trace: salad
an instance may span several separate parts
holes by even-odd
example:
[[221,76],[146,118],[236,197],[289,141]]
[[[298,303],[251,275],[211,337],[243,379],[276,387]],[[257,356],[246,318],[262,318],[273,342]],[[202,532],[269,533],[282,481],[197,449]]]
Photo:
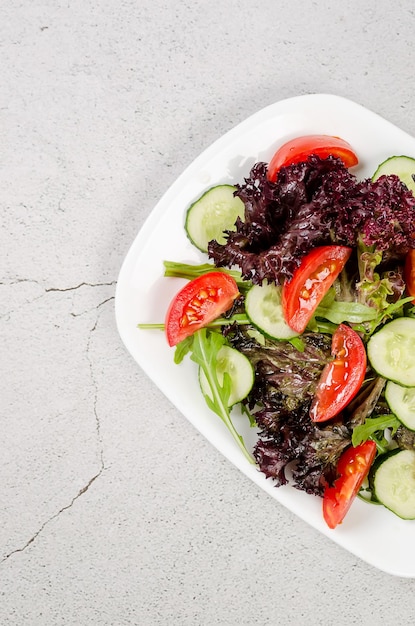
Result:
[[[297,488],[321,498],[324,518],[331,529],[342,522],[356,495],[385,506],[403,519],[415,519],[415,199],[415,160],[407,156],[392,157],[380,165],[371,179],[358,180],[352,171],[359,157],[344,139],[320,135],[297,138],[280,147],[269,163],[255,163],[245,181],[211,187],[186,210],[185,229],[190,241],[207,256],[204,265],[192,265],[165,261],[165,275],[185,277],[189,281],[172,300],[163,324],[138,324],[143,328],[163,328],[177,364],[189,356],[198,366],[200,388],[210,409],[224,421],[247,459],[279,487],[290,481]],[[232,409],[237,405],[259,434],[253,450],[247,449],[232,420]]]

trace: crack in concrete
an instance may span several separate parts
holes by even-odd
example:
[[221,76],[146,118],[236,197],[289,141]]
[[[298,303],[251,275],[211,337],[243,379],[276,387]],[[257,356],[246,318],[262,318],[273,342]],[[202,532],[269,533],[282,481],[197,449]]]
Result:
[[[57,287],[44,287],[38,280],[32,279],[19,278],[8,282],[4,282],[0,281],[0,286],[11,286],[23,283],[32,283],[44,289],[44,293],[36,296],[29,300],[26,300],[25,304],[29,305],[43,298],[48,293],[66,292],[75,291],[83,287],[89,287],[94,288],[98,287],[115,286],[118,282],[115,280],[108,282],[96,283],[82,282],[77,285],[63,288]],[[9,311],[0,313],[0,318],[7,318],[15,312],[15,309],[10,309]],[[77,317],[82,314],[70,314],[74,317]],[[113,296],[103,302],[104,303],[113,298]],[[99,308],[100,304],[93,308]]]
[[18,278],[7,281],[0,281],[0,286],[11,286],[23,283],[33,283],[40,286],[44,289],[46,293],[51,292],[60,292],[71,291],[76,290],[84,286],[95,287],[111,286],[115,285],[118,281],[114,280],[108,282],[92,283],[84,281],[74,286],[66,287],[44,287],[40,281],[36,279],[24,278]]
[[[98,400],[98,384],[95,377],[93,366],[93,361],[90,354],[91,344],[92,338],[95,331],[98,325],[99,317],[99,313],[97,313],[97,316],[93,326],[90,331],[87,342],[86,353],[89,365],[90,375],[92,383],[94,390],[94,395],[93,410],[95,418],[97,438],[100,446],[100,461],[101,465],[100,472],[101,472],[105,469],[104,460],[103,444],[101,432],[101,428],[99,416],[97,408]],[[99,305],[96,307],[98,312]]]
[[85,310],[80,313],[75,313],[71,312],[70,315],[74,318],[80,317],[91,312],[91,310],[97,310],[108,302],[115,300],[115,296],[110,296],[90,309]]
[[39,285],[40,285],[39,281],[35,279],[18,278],[13,280],[7,281],[0,281],[0,286],[11,286],[16,284],[25,283],[33,283]]
[[[93,334],[97,328],[100,316],[99,311],[91,329],[90,329],[86,347],[86,351],[89,367],[91,380],[94,391],[93,408],[93,412],[95,420],[97,441],[99,446],[99,451],[100,465],[99,470],[78,492],[71,500],[68,504],[63,507],[43,523],[40,527],[23,546],[13,549],[0,560],[0,566],[7,561],[11,557],[16,554],[24,552],[39,536],[47,526],[49,524],[60,516],[65,511],[71,508],[76,501],[81,497],[102,474],[106,470],[104,459],[104,449],[101,431],[101,427],[98,409],[98,384],[94,372],[94,363],[90,353]],[[110,297],[97,305],[96,310],[97,310],[114,298]]]
[[53,515],[45,522],[41,526],[23,546],[19,548],[14,549],[4,556],[0,561],[0,565],[8,560],[12,556],[18,553],[25,551],[37,538],[42,532],[49,523],[58,518],[60,514],[72,507],[75,502],[79,497],[85,493],[97,478],[102,474],[103,468],[101,467],[100,471],[88,481],[88,483],[78,491],[78,492],[72,499],[69,504],[61,508],[58,512]]
[[73,291],[78,289],[84,286],[95,287],[111,286],[115,285],[117,281],[110,281],[112,282],[94,283],[82,282],[79,284],[75,286],[64,288],[54,288],[56,287],[45,288],[45,292],[47,293],[52,292],[60,292]]

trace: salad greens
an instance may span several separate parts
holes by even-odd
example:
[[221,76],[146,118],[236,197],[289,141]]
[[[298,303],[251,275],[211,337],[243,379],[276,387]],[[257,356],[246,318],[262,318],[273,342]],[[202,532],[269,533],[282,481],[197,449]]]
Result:
[[222,346],[226,343],[226,339],[221,333],[215,332],[209,332],[206,328],[202,328],[181,342],[176,349],[175,356],[175,362],[180,363],[189,351],[191,354],[191,358],[202,370],[206,378],[211,394],[203,392],[204,397],[207,404],[212,411],[217,414],[227,427],[235,439],[247,460],[253,464],[254,460],[248,451],[242,438],[236,430],[230,416],[229,401],[231,390],[231,377],[225,372],[223,376],[223,383],[219,381],[217,370],[217,356]]
[[[224,242],[210,241],[207,252],[211,262],[198,265],[164,261],[165,275],[191,279],[215,270],[227,272],[236,280],[240,293],[230,310],[177,345],[175,351],[175,362],[179,363],[188,355],[202,370],[212,393],[204,393],[207,404],[224,422],[247,459],[258,464],[260,470],[278,486],[286,484],[290,477],[296,488],[321,496],[336,477],[336,467],[342,453],[349,445],[356,446],[368,439],[375,440],[378,452],[382,454],[394,448],[411,449],[415,448],[415,434],[406,428],[391,411],[385,399],[385,382],[369,362],[360,392],[337,417],[325,423],[315,423],[310,419],[309,410],[323,369],[331,359],[331,339],[339,324],[345,322],[358,332],[364,343],[386,322],[400,316],[415,317],[413,297],[406,297],[404,270],[405,254],[415,246],[415,196],[394,174],[360,181],[335,157],[322,158],[312,155],[304,162],[282,168],[275,183],[267,179],[267,163],[256,163],[243,184],[236,184],[235,194],[245,205],[245,216],[236,220],[235,229],[227,231]],[[246,293],[254,284],[259,285],[266,281],[280,285],[291,279],[302,258],[315,247],[334,244],[352,248],[352,255],[316,310],[304,334],[288,340],[277,340],[266,336],[251,324],[244,305]],[[251,456],[233,423],[229,406],[230,380],[227,374],[218,382],[216,355],[223,344],[235,348],[247,357],[254,368],[255,376],[252,387],[240,406],[258,430],[258,438]],[[139,324],[143,328],[163,328],[163,324]]]
[[[261,284],[265,279],[282,284],[285,279],[291,279],[294,271],[303,256],[317,246],[336,244],[357,248],[359,241],[374,251],[382,253],[382,262],[386,263],[400,258],[412,247],[415,234],[415,196],[395,175],[382,176],[375,181],[368,179],[360,181],[345,167],[341,160],[333,157],[322,159],[311,155],[308,160],[281,169],[275,184],[267,179],[267,163],[255,163],[243,185],[236,185],[236,194],[245,203],[245,218],[236,220],[236,230],[227,232],[227,240],[223,245],[214,240],[209,243],[208,252],[217,267],[239,267],[243,278]],[[399,282],[398,273],[394,279]]]

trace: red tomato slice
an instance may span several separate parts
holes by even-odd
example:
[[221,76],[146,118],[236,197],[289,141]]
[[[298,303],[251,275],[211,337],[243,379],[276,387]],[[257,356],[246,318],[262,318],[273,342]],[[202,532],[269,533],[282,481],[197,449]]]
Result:
[[351,447],[345,450],[339,460],[337,468],[338,476],[332,487],[326,487],[323,498],[323,516],[329,528],[333,529],[342,522],[368,473],[376,455],[376,443],[370,439],[355,447]]
[[414,304],[415,302],[415,249],[410,249],[406,255],[405,261],[404,272],[404,278],[406,285],[406,289],[409,295],[414,297]]
[[282,303],[285,319],[290,327],[298,333],[303,333],[316,308],[345,265],[351,254],[352,249],[344,246],[322,246],[314,249],[302,259],[300,265],[295,271],[292,280],[283,284],[282,295]]
[[224,272],[209,272],[190,281],[176,294],[169,306],[165,320],[165,330],[168,343],[172,347],[201,328],[205,326],[228,310],[239,294],[238,286],[234,279]]
[[359,390],[364,380],[367,364],[366,350],[360,337],[354,330],[345,324],[341,324],[337,329],[332,338],[332,354],[334,358],[323,369],[310,410],[310,417],[315,422],[321,422],[326,421],[336,416],[349,403]]
[[326,158],[331,155],[340,158],[346,167],[352,167],[358,163],[358,157],[349,143],[338,137],[326,135],[307,135],[290,140],[278,149],[271,160],[268,167],[268,180],[275,182],[279,170],[283,167],[299,162],[306,161],[309,156],[313,154],[322,158]]

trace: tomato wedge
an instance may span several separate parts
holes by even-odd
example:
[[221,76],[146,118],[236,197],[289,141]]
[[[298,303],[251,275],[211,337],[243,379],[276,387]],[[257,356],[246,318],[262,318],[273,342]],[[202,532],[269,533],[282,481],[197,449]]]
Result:
[[338,476],[332,487],[326,487],[323,499],[323,516],[329,528],[333,529],[342,522],[368,473],[376,455],[376,443],[370,439],[355,447],[347,448],[340,457],[337,468]]
[[358,157],[349,143],[339,137],[326,135],[307,135],[290,140],[281,146],[276,152],[269,163],[267,176],[270,181],[275,182],[278,173],[281,168],[299,162],[306,161],[309,156],[313,154],[322,158],[326,158],[331,155],[340,158],[346,167],[352,167],[358,163]]
[[334,358],[323,369],[310,410],[310,417],[315,422],[324,422],[336,416],[349,403],[359,390],[364,380],[367,364],[366,350],[360,337],[354,330],[345,324],[340,324],[332,338],[332,354]]
[[406,285],[406,289],[409,295],[414,297],[414,304],[415,302],[415,249],[410,249],[406,255],[405,259],[404,274],[404,278]]
[[165,320],[165,331],[168,343],[172,347],[221,315],[230,308],[233,302],[240,293],[236,282],[231,276],[223,272],[214,272],[204,274],[190,281],[178,292],[169,305]]
[[345,265],[351,254],[352,249],[344,246],[322,246],[314,249],[302,259],[300,265],[295,271],[291,281],[284,283],[282,291],[282,305],[285,318],[289,326],[298,333],[303,333],[316,308]]

